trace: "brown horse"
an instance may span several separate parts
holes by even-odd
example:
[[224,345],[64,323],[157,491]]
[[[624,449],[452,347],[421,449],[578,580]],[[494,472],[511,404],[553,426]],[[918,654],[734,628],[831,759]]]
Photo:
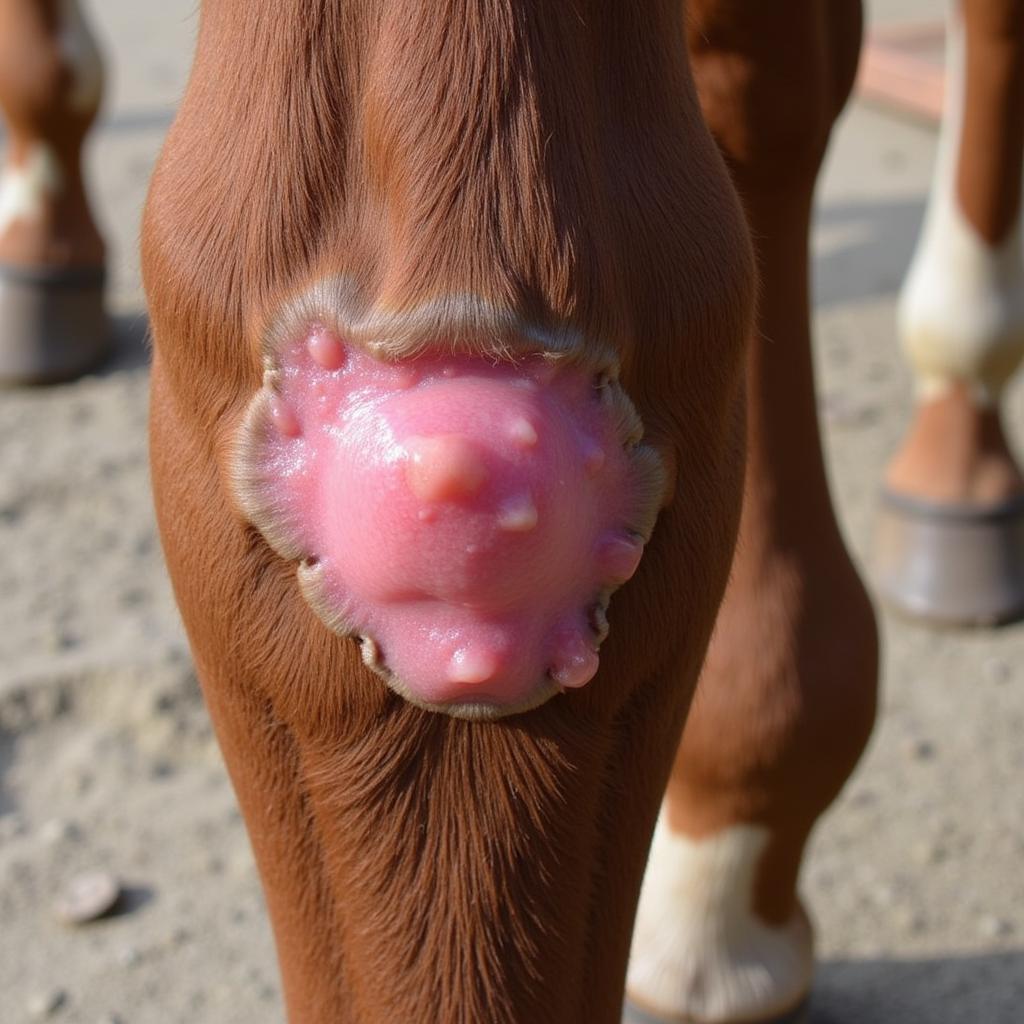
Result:
[[[191,81],[152,182],[142,252],[154,334],[151,453],[161,535],[199,673],[256,853],[273,922],[291,1021],[615,1022],[626,1011],[637,1020],[728,1022],[796,1019],[814,969],[811,930],[796,893],[807,835],[851,772],[874,722],[877,646],[874,614],[836,527],[823,466],[814,401],[808,309],[808,233],[815,176],[856,72],[862,18],[857,0],[756,5],[739,0],[550,4],[487,0],[311,0],[299,6],[206,0]],[[950,127],[931,220],[906,294],[905,337],[922,385],[914,426],[890,473],[885,567],[892,597],[936,618],[1005,618],[1014,602],[949,610],[949,584],[915,607],[907,553],[941,559],[972,529],[983,554],[1011,545],[1021,484],[998,424],[997,393],[1021,356],[1019,247],[1024,2],[966,0],[965,101]],[[97,357],[103,332],[95,311],[79,348],[60,355],[39,311],[83,303],[96,310],[103,254],[81,190],[79,147],[99,101],[95,56],[73,2],[0,0],[0,94],[14,142],[0,188],[0,314],[21,332],[2,373],[21,381],[76,373]],[[955,330],[940,301],[966,276],[966,328]],[[984,601],[1003,583],[979,576]]]

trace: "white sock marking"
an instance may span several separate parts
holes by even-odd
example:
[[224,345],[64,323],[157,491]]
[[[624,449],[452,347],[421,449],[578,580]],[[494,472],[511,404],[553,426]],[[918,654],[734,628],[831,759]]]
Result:
[[919,400],[938,397],[958,381],[966,381],[979,405],[992,405],[1024,354],[1024,247],[1020,219],[1001,244],[991,247],[970,224],[956,201],[956,180],[959,142],[963,124],[965,50],[963,20],[955,9],[949,15],[947,105],[943,119],[938,158],[925,221],[900,298],[898,315],[901,340],[915,374]]
[[705,839],[695,840],[669,830],[663,809],[657,824],[640,898],[627,979],[628,992],[650,1010],[699,1022],[729,1022],[766,1017],[793,1007],[808,989],[813,971],[812,938],[802,913],[780,928],[761,922],[752,909],[757,866],[771,836],[766,827],[740,824]]
[[7,165],[0,176],[0,235],[16,220],[34,220],[42,216],[46,199],[59,191],[63,185],[63,174],[56,156],[52,149],[44,143],[39,143],[31,149],[24,163],[18,166]]

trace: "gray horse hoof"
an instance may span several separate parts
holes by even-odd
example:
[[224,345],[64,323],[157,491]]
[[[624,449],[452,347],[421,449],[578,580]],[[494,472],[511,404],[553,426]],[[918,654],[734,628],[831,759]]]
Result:
[[1024,618],[1024,495],[990,507],[934,504],[883,491],[874,552],[874,578],[883,601],[899,614],[938,625],[955,626],[989,626]]
[[111,350],[112,329],[104,308],[103,295],[105,273],[103,268],[59,269],[29,269],[0,265],[0,384],[9,385],[51,383],[75,378],[96,366]]

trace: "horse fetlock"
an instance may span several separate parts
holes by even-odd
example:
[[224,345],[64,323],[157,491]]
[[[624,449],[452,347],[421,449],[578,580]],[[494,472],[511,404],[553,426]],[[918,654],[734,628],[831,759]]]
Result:
[[23,162],[16,164],[10,163],[0,171],[0,235],[4,234],[9,226],[18,221],[41,221],[55,199],[64,189],[66,176],[59,159],[52,146],[41,140],[30,147]]
[[957,385],[966,385],[977,405],[993,405],[1024,356],[1024,249],[1019,228],[997,246],[988,245],[973,229],[950,196],[938,202],[904,287],[899,308],[899,328],[904,348],[915,373],[918,395],[923,401],[940,397]]
[[[963,19],[954,10],[949,20],[947,39],[947,105],[942,124],[937,162],[925,222],[901,296],[898,317],[903,346],[915,373],[918,395],[924,402],[944,395],[957,386],[965,386],[978,406],[995,406],[1004,387],[1024,356],[1024,248],[1019,200],[1020,154],[1011,147],[994,154],[979,153],[980,141],[991,131],[989,110],[1011,102],[1006,83],[972,103],[967,86],[969,75]],[[1003,211],[996,225],[992,211],[971,210],[979,191]],[[974,183],[964,195],[964,182]]]
[[813,942],[810,923],[799,905],[790,920],[776,926],[761,919],[754,908],[758,869],[771,837],[766,826],[736,825],[700,839],[672,831],[663,811],[656,828],[639,903],[626,987],[631,1000],[660,1018],[716,1024],[769,1019],[797,1006],[808,992],[813,972]]

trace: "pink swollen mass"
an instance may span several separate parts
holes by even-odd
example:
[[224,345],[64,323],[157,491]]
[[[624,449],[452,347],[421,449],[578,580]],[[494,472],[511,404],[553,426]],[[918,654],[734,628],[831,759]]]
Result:
[[399,363],[381,361],[324,328],[314,327],[284,350],[265,403],[254,483],[261,517],[271,516],[270,537],[285,535],[288,553],[301,552],[306,594],[331,628],[372,639],[379,664],[403,695],[424,705],[483,704],[506,706],[525,702],[543,686],[580,687],[596,673],[607,595],[636,572],[644,541],[628,527],[634,499],[628,452],[623,448],[610,402],[591,374],[573,366],[558,368],[541,355],[500,363],[469,357],[425,357]]

